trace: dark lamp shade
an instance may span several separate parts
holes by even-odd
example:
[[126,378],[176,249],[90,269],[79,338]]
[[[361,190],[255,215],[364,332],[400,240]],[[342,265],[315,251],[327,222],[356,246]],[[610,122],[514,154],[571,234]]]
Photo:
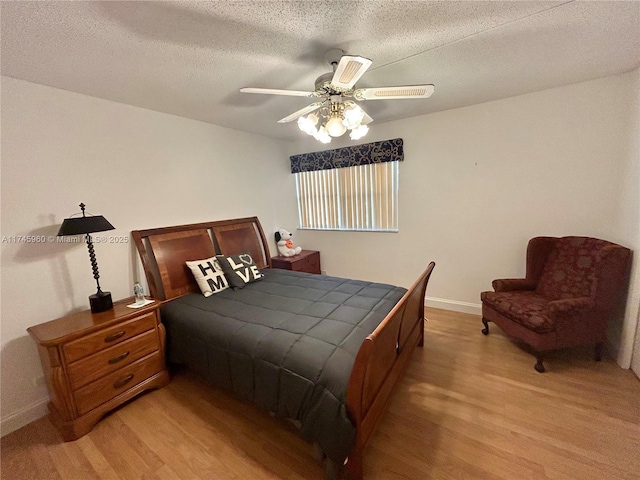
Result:
[[95,216],[68,218],[64,220],[56,236],[64,236],[84,234],[88,234],[96,232],[100,232],[114,229],[115,227],[108,222],[104,217],[100,215]]

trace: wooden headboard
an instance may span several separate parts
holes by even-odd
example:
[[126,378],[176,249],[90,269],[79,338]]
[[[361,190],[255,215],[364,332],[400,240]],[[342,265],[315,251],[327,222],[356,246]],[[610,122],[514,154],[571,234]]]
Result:
[[259,268],[271,268],[271,261],[268,244],[257,216],[245,218],[131,231],[142,262],[151,295],[158,300],[168,300],[192,292],[200,291],[190,271],[185,262],[206,259],[217,254],[232,255],[249,252]]

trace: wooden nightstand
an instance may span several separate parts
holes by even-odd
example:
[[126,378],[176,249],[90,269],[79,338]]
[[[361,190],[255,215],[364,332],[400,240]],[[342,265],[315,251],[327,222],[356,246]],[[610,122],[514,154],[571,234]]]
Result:
[[37,344],[50,396],[49,408],[51,421],[56,425],[65,441],[74,440],[89,432],[104,414],[147,389],[162,387],[170,381],[165,364],[165,330],[159,319],[160,302],[156,301],[141,308],[128,308],[134,301],[134,297],[115,302],[112,310],[94,314],[87,310],[31,327],[27,329]]
[[277,268],[295,271],[308,272],[306,273],[321,274],[320,253],[321,252],[308,250],[302,250],[300,254],[290,257],[280,256],[272,257],[272,268]]

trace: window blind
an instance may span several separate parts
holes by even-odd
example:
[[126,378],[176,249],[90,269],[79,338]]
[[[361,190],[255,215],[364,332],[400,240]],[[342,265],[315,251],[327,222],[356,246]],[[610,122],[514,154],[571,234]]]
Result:
[[399,161],[382,162],[342,168],[299,172],[295,174],[297,190],[300,228],[307,229],[385,231],[398,231],[398,195]]

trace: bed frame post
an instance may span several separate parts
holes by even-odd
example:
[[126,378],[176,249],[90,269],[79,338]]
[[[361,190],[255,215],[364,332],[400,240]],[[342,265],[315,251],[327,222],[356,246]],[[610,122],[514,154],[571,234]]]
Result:
[[374,331],[365,340],[359,350],[354,363],[347,390],[347,409],[356,429],[356,439],[346,465],[348,480],[362,480],[364,451],[377,423],[384,413],[386,405],[416,346],[424,344],[424,300],[427,284],[435,265],[432,261],[424,272]]
[[151,296],[156,299],[161,300],[165,300],[164,292],[160,291],[153,275],[153,266],[151,256],[153,252],[148,252],[145,246],[143,238],[140,233],[140,231],[132,231],[132,236],[140,257]]

